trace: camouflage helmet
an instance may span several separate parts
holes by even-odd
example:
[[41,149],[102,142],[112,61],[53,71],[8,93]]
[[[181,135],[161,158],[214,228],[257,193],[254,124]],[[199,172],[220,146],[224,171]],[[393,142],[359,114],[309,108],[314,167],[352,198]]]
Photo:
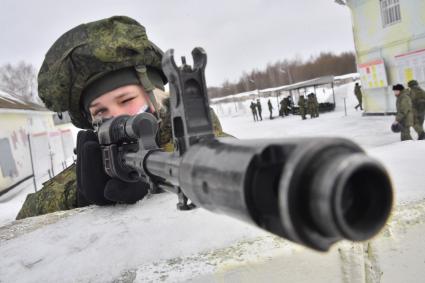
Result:
[[408,82],[408,86],[409,88],[414,87],[419,85],[417,81],[418,80],[411,80]]
[[163,53],[156,45],[149,41],[144,27],[131,18],[123,16],[117,16],[79,25],[62,35],[52,46],[48,51],[38,75],[38,92],[41,99],[50,110],[57,112],[68,111],[74,125],[81,128],[91,128],[90,118],[86,112],[82,110],[81,103],[82,92],[88,84],[112,71],[130,67],[134,67],[142,85],[147,92],[151,92],[155,88],[163,88],[167,80],[162,70],[161,63]]

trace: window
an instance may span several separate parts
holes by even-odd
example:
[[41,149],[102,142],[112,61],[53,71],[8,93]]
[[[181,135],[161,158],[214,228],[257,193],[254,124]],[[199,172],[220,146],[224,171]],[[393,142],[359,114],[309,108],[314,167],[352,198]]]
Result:
[[400,5],[399,1],[401,0],[380,0],[381,8],[381,12],[383,24],[384,27],[397,23],[401,21]]

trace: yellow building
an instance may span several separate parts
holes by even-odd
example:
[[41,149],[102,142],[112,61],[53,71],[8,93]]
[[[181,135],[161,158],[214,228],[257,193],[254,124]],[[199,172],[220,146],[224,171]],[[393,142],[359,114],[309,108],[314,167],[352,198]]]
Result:
[[361,79],[364,98],[365,113],[370,114],[395,112],[395,100],[392,90],[392,85],[402,82],[407,88],[407,82],[412,79],[418,80],[421,85],[425,86],[425,0],[334,0],[339,4],[344,5],[350,9],[352,18],[354,40],[355,44],[358,70]]

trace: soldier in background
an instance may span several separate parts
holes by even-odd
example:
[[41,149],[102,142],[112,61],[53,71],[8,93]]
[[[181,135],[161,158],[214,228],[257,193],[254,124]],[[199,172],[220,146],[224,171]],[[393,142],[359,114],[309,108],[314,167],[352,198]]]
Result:
[[358,105],[355,106],[356,111],[360,106],[361,111],[362,109],[363,111],[362,104],[362,96],[361,85],[360,87],[359,83],[355,83],[354,93],[358,101]]
[[260,99],[257,99],[257,104],[256,104],[257,106],[258,114],[261,121],[262,121],[262,108],[261,104]]
[[301,114],[302,120],[304,120],[306,119],[306,101],[304,95],[300,95],[298,102],[299,112],[300,116]]
[[409,91],[405,90],[404,85],[398,84],[393,86],[394,95],[396,96],[396,106],[397,112],[395,120],[392,125],[392,129],[399,129],[401,134],[401,141],[412,140],[410,133],[410,127],[413,126],[413,112],[411,99],[409,96]]
[[286,116],[289,116],[290,112],[290,106],[291,102],[289,98],[290,97],[286,97],[285,99],[284,97],[284,112]]
[[307,111],[311,118],[315,118],[318,117],[318,108],[316,104],[317,104],[317,99],[315,99],[315,97],[314,93],[309,93],[307,97]]
[[316,118],[319,117],[319,105],[317,97],[315,93],[312,93],[313,100],[314,106],[314,114]]
[[280,101],[279,116],[284,117],[285,115],[284,111],[284,107],[285,101],[284,103],[284,98]]
[[273,113],[272,115],[273,111],[273,107],[271,102],[269,98],[268,101],[268,106],[270,114],[270,119],[273,119]]
[[253,101],[252,100],[250,106],[253,116],[254,122],[260,120],[258,119],[257,110],[257,104]]
[[425,113],[425,91],[421,88],[416,80],[412,80],[407,83],[410,89],[409,95],[412,101],[413,116],[414,120],[413,127],[418,134],[418,140],[425,140],[425,135],[423,126]]

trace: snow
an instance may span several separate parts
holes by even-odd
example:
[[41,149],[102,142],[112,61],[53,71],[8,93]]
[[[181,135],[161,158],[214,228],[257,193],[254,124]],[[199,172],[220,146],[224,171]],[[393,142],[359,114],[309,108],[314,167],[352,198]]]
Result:
[[[327,254],[318,254],[272,236],[252,226],[224,216],[213,214],[202,209],[183,212],[175,210],[176,196],[169,194],[154,195],[133,205],[119,205],[111,207],[98,207],[94,206],[12,222],[13,211],[17,211],[29,190],[24,186],[0,197],[0,246],[0,282],[154,282],[158,281],[177,282],[197,278],[199,283],[219,280],[207,274],[225,273],[222,278],[233,279],[232,274],[248,274],[254,270],[260,273],[259,262],[268,262],[262,270],[293,278],[298,278],[297,282],[310,282],[313,275],[317,282],[341,282],[346,271],[340,269],[340,264],[355,264],[344,258],[344,250],[352,262],[357,258],[349,254],[358,251],[359,263],[365,255],[370,257],[368,244],[355,246],[338,245]],[[332,136],[346,137],[359,143],[368,153],[382,162],[392,177],[397,198],[398,215],[404,216],[404,221],[395,216],[388,229],[376,241],[383,258],[387,254],[385,248],[390,247],[392,258],[402,254],[405,258],[411,253],[400,248],[396,242],[384,242],[388,239],[409,239],[414,242],[408,246],[412,251],[421,239],[418,232],[409,228],[411,223],[417,223],[425,231],[423,203],[416,208],[416,202],[425,199],[425,190],[423,181],[425,142],[421,141],[399,142],[399,135],[392,133],[389,128],[394,116],[362,116],[362,112],[354,110],[353,83],[336,88],[337,111],[323,114],[317,119],[302,120],[298,115],[268,120],[268,109],[263,98],[263,122],[254,122],[249,111],[240,110],[236,113],[234,104],[215,105],[216,110],[221,106],[220,119],[225,131],[241,139]],[[383,267],[393,268],[388,257]],[[347,103],[347,116],[342,104],[344,97]],[[362,265],[359,269],[363,273],[369,271]],[[248,281],[260,278],[252,274]],[[375,259],[366,258],[373,264]],[[275,106],[277,99],[271,98]],[[415,274],[416,270],[410,270],[410,274]],[[278,270],[277,262],[282,263]]]
[[360,74],[358,73],[352,73],[343,75],[337,76],[335,76],[334,79],[335,81],[349,79],[354,79],[352,80],[360,79]]
[[32,179],[28,179],[4,195],[0,196],[0,227],[14,220],[26,198],[27,194],[34,192],[34,187]]

